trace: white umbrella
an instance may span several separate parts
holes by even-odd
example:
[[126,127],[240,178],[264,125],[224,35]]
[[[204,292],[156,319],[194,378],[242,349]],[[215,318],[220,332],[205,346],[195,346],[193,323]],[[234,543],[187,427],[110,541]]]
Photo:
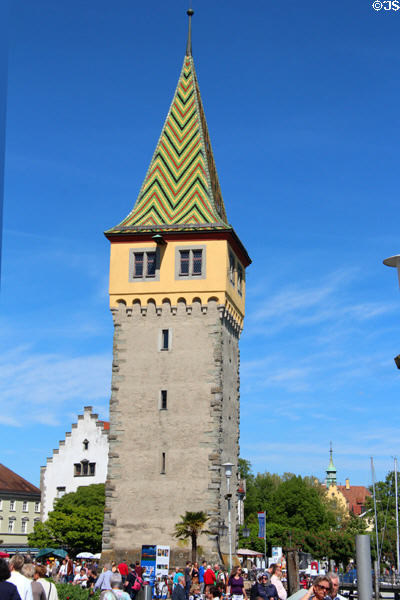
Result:
[[101,557],[101,553],[97,553],[93,555],[93,558],[98,559],[102,558]]
[[89,552],[82,552],[77,555],[77,558],[84,558],[86,559],[93,558],[96,556]]

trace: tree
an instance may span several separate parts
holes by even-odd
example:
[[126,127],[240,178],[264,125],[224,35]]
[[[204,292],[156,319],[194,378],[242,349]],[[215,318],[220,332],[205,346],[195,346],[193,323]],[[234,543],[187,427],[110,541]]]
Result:
[[211,532],[205,529],[204,530],[208,517],[204,511],[194,512],[186,511],[185,515],[180,515],[181,521],[176,524],[175,527],[174,537],[178,539],[185,540],[191,539],[192,549],[192,562],[195,562],[197,558],[197,540],[199,535],[204,534],[208,534]]
[[73,554],[89,550],[95,553],[101,551],[101,541],[104,515],[105,493],[105,484],[93,484],[89,486],[79,487],[76,492],[70,493],[57,500],[53,511],[49,513],[48,519],[44,523],[40,522],[35,524],[33,532],[28,535],[29,544],[38,548],[51,547],[65,547]]

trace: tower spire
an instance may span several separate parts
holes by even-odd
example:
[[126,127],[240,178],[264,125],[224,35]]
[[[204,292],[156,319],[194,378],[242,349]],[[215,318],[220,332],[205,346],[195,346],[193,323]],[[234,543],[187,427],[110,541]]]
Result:
[[333,455],[332,442],[330,442],[330,461],[328,467],[326,471],[326,484],[328,488],[332,485],[336,485],[337,479],[337,471],[334,465],[333,460]]
[[193,9],[189,8],[187,11],[187,14],[189,18],[188,31],[188,35],[186,51],[186,56],[192,56],[192,52],[191,33],[191,19],[194,13]]

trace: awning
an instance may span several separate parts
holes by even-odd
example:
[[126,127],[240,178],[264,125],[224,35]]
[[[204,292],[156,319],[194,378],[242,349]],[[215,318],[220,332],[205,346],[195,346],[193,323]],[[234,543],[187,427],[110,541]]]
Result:
[[248,549],[239,549],[237,552],[238,555],[245,556],[263,556],[263,553],[261,553]]

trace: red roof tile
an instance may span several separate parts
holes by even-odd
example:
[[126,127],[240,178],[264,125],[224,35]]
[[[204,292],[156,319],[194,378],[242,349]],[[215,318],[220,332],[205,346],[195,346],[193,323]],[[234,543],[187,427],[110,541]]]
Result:
[[0,492],[14,492],[25,493],[40,494],[40,489],[33,485],[17,474],[0,463]]

